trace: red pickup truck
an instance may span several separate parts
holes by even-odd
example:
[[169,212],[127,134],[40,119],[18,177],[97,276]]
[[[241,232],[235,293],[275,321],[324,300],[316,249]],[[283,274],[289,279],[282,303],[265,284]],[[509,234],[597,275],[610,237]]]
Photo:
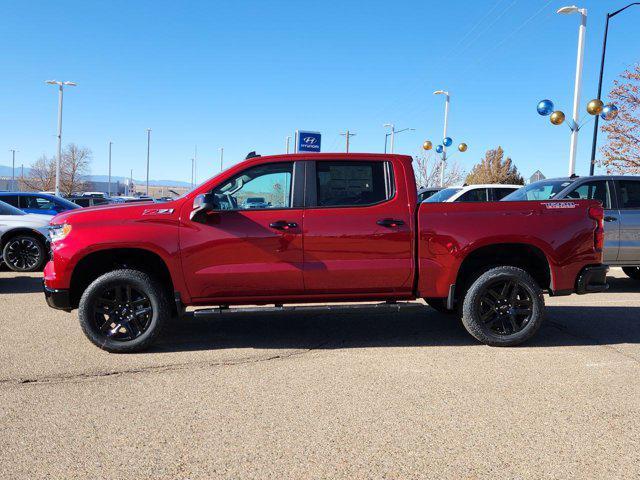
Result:
[[[607,266],[602,265],[603,209],[599,202],[588,200],[418,204],[411,156],[366,154],[298,154],[251,158],[223,172],[173,202],[97,207],[67,212],[54,217],[50,230],[52,257],[44,271],[44,290],[49,306],[69,311],[78,308],[82,330],[95,345],[112,352],[130,352],[149,347],[171,315],[182,315],[186,306],[273,305],[301,302],[339,302],[424,300],[439,311],[459,313],[468,332],[486,345],[512,346],[531,338],[543,321],[543,291],[553,295],[605,291]],[[248,208],[247,198],[261,198],[261,206]]]

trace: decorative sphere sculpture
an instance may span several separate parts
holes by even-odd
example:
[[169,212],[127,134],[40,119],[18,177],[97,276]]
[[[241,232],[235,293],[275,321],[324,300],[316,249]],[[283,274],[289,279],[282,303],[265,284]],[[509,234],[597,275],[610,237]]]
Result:
[[464,152],[467,151],[468,147],[469,146],[465,143],[461,143],[458,145],[458,149],[460,152]]
[[435,149],[438,154],[439,152],[439,154],[443,152],[443,146],[441,145],[437,145]]
[[427,151],[432,149],[432,145],[433,146],[431,141],[425,141],[422,146],[424,150],[428,150]]
[[604,106],[600,115],[602,119],[607,121],[612,120],[616,118],[618,114],[618,109],[615,105],[611,104],[608,104]]
[[591,115],[597,115],[601,114],[603,109],[604,105],[602,101],[598,99],[592,99],[587,105],[587,112]]
[[554,105],[552,101],[547,99],[540,101],[537,106],[537,113],[543,116],[547,116],[549,115],[553,112],[554,108]]
[[550,122],[554,125],[560,125],[564,122],[565,118],[565,114],[561,111],[554,111],[550,116]]
[[445,137],[443,140],[443,145],[446,147],[448,147],[452,145],[453,141],[451,137]]

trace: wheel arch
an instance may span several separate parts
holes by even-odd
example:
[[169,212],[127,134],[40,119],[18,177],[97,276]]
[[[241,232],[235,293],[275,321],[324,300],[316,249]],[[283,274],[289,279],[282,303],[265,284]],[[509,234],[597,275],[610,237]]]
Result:
[[479,273],[491,267],[504,265],[518,267],[528,272],[543,290],[553,290],[552,272],[549,260],[541,248],[529,243],[509,242],[481,246],[469,252],[459,266],[455,282],[457,293],[466,288],[471,280]]
[[32,229],[27,227],[17,227],[4,232],[0,237],[0,251],[2,250],[8,241],[18,235],[25,234],[32,235],[42,241],[46,247],[47,241],[46,236],[37,230]]
[[175,285],[166,261],[157,253],[148,249],[137,247],[131,248],[114,248],[102,249],[89,253],[80,259],[75,265],[72,272],[69,287],[71,308],[78,308],[80,298],[90,283],[103,274],[116,269],[129,268],[142,271],[158,279],[165,290],[169,300],[173,299]]

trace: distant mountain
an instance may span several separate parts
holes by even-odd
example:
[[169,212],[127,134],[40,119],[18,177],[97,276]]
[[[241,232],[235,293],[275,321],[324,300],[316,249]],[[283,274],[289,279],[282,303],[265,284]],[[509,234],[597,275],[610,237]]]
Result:
[[[185,187],[192,187],[189,182],[170,180],[149,180],[149,186]],[[90,181],[101,182],[108,182],[108,175],[90,175],[86,178]],[[0,165],[0,177],[11,177],[12,173],[12,168],[9,166]],[[117,182],[118,181],[122,183],[128,181],[128,178],[117,176],[112,176],[112,182]],[[145,184],[147,180],[142,180],[134,179],[134,183],[137,185]],[[16,177],[20,176],[21,172],[20,168],[16,166],[15,173]],[[29,175],[30,169],[25,167],[24,172],[25,177]]]

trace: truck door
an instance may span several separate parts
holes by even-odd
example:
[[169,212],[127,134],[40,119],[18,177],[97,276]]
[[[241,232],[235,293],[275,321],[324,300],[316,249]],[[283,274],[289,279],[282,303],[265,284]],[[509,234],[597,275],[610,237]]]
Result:
[[[184,276],[191,296],[201,301],[208,299],[214,302],[222,299],[297,295],[303,293],[303,263],[302,234],[303,222],[301,193],[294,195],[296,183],[304,181],[304,174],[294,174],[294,162],[255,164],[213,188],[212,192],[217,199],[218,209],[209,216],[205,224],[189,220],[189,209],[183,222],[187,224],[180,229],[181,252]],[[262,202],[246,202],[250,198],[260,198]]]
[[412,212],[407,195],[408,186],[404,184],[404,172],[394,170],[403,168],[403,164],[382,160],[332,160],[307,161],[304,223],[305,227],[304,240],[305,248],[304,274],[305,292],[310,294],[349,295],[411,292],[411,284],[413,268]]
[[595,180],[581,183],[572,190],[567,193],[564,197],[568,199],[590,199],[599,200],[602,204],[605,211],[605,242],[603,256],[604,263],[611,262],[615,262],[619,255],[620,243],[620,225],[621,225],[619,212],[615,207],[615,196],[613,186],[610,180]]
[[[627,261],[629,265],[640,265],[640,180],[625,179],[616,181],[618,193],[619,209],[620,248],[617,260],[619,264],[623,264]],[[609,224],[605,223],[605,235]]]

